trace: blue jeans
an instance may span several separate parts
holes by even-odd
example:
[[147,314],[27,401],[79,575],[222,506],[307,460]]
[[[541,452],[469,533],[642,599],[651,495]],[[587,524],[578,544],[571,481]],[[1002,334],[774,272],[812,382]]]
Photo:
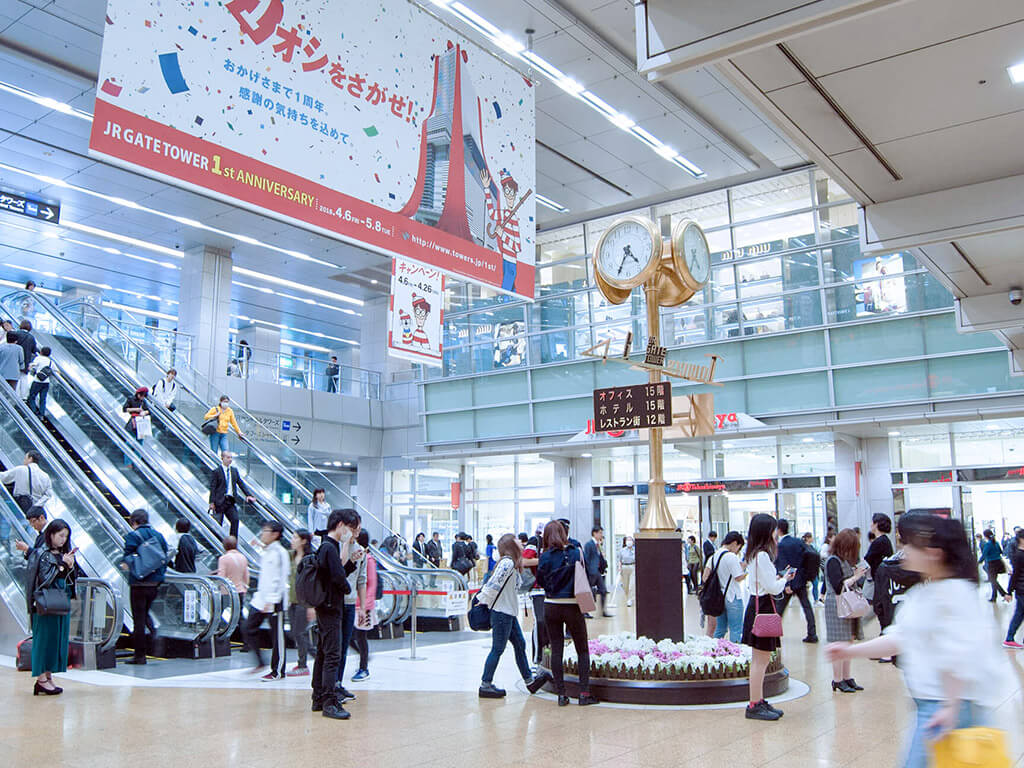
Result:
[[[927,768],[930,763],[929,743],[938,735],[925,730],[925,725],[943,705],[944,701],[918,699],[913,699],[917,709],[914,728],[903,768]],[[961,701],[956,729],[988,725],[989,715],[986,709],[970,701]]]
[[502,289],[508,291],[514,290],[517,268],[517,261],[503,260],[503,270]]
[[525,640],[517,617],[496,611],[491,611],[492,635],[492,647],[486,660],[482,678],[482,682],[486,684],[492,683],[497,666],[507,644],[511,641],[517,665],[523,680],[532,680],[532,672],[526,650]]
[[341,630],[340,657],[338,667],[338,683],[343,682],[347,653],[348,649],[353,637],[355,629],[355,620],[356,606],[353,604],[345,604],[341,619]]
[[1024,597],[1019,590],[1016,593],[1015,610],[1010,622],[1006,639],[1007,642],[1013,641],[1017,632],[1024,621]]
[[718,617],[714,634],[715,638],[724,638],[727,628],[729,633],[729,640],[734,643],[741,643],[744,614],[744,605],[742,599],[738,599],[731,601],[725,601],[726,613]]
[[30,408],[40,417],[45,416],[47,396],[50,384],[33,380],[31,384],[27,402]]
[[227,433],[214,433],[209,436],[211,450],[216,453],[229,451],[228,437]]
[[817,602],[819,598],[819,577],[815,577],[812,583],[812,592],[814,601]]

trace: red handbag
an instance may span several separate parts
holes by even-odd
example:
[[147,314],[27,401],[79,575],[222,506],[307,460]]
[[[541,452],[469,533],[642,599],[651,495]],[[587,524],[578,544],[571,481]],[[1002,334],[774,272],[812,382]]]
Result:
[[767,595],[771,603],[772,611],[764,613],[760,612],[760,598],[757,593],[756,578],[757,566],[755,557],[755,585],[754,594],[756,613],[751,632],[755,637],[766,638],[781,638],[783,634],[782,618],[775,610],[774,597]]

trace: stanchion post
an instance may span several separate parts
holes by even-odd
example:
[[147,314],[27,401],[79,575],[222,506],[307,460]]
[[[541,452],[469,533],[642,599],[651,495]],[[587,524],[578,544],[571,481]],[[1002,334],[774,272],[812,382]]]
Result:
[[412,600],[410,644],[410,657],[401,657],[401,660],[417,661],[426,660],[425,657],[417,657],[416,652],[417,618],[417,604],[418,588],[416,584],[412,584],[410,598]]

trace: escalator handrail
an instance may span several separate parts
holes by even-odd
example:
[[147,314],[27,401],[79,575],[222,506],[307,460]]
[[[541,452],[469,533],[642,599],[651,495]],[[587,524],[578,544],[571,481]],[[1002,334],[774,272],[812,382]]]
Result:
[[221,595],[228,595],[231,608],[231,617],[223,630],[218,629],[217,635],[217,639],[229,637],[233,634],[241,619],[241,601],[238,593],[234,585],[226,578],[214,575],[205,577],[213,584],[218,586]]
[[468,583],[463,575],[457,571],[433,566],[429,569],[406,565],[378,548],[370,546],[370,551],[378,562],[383,564],[387,570],[418,578],[422,578],[427,576],[434,577],[451,578],[460,590],[468,589]]
[[[167,478],[162,461],[138,441],[130,438],[113,414],[97,406],[86,397],[58,370],[54,369],[52,375],[85,413],[121,451],[131,456],[135,465],[145,470],[149,481],[174,509],[178,516],[189,520],[200,534],[204,545],[217,555],[223,554],[222,532],[207,512],[208,507],[200,501],[196,507],[183,495],[174,490],[174,480]],[[259,558],[247,541],[239,540],[238,549],[247,557],[251,569],[258,569]]]
[[208,595],[211,608],[209,626],[196,638],[197,642],[207,642],[217,633],[220,624],[219,613],[214,609],[214,605],[219,605],[219,590],[215,588],[211,578],[192,573],[182,573],[166,568],[164,585],[174,584],[183,587],[197,588],[197,591],[205,591]]
[[[69,331],[74,340],[107,366],[107,371],[127,390],[134,390],[138,384],[122,369],[123,361],[112,359],[101,346],[46,298],[37,296],[33,292],[32,299],[44,298],[40,305],[57,321]],[[205,444],[192,434],[193,430],[184,429],[180,421],[176,418],[156,400],[149,400],[149,409],[162,414],[161,422],[166,427],[193,452],[200,461],[211,471],[219,465]],[[273,504],[273,496],[260,486],[256,486],[264,491],[264,496],[258,499],[260,503],[259,508],[265,518],[278,519],[291,530],[295,527],[291,517],[276,508]],[[29,292],[19,291],[0,298],[0,308],[8,315],[4,306],[11,297]],[[123,331],[99,312],[102,319],[123,335]],[[92,304],[81,303],[82,307],[96,310]],[[134,340],[127,340],[134,344]]]
[[125,608],[123,599],[120,590],[115,589],[108,581],[99,578],[80,576],[76,581],[76,588],[87,587],[108,593],[114,613],[114,619],[107,635],[99,645],[98,650],[102,652],[108,651],[115,646],[121,633],[121,629],[124,624]]
[[[315,474],[323,487],[331,487],[351,502],[360,512],[380,525],[382,529],[404,541],[404,537],[378,518],[343,489],[335,484],[273,432],[263,427],[259,421],[242,406],[233,403],[233,409],[246,416],[291,456],[308,472]],[[303,499],[312,500],[312,490],[291,473],[276,457],[265,452],[250,439],[242,439],[258,459],[303,494]],[[158,368],[164,368],[162,364],[99,308],[88,302],[79,300],[63,306],[67,309],[80,307],[96,315],[118,333],[124,342],[133,347]],[[213,392],[212,383],[189,365],[189,372],[196,381],[202,381]],[[178,385],[200,403],[204,400],[182,380]],[[5,302],[28,292],[20,290],[4,296],[0,301]],[[53,314],[60,311],[46,299],[44,305]],[[85,332],[66,317],[61,317],[86,337]]]

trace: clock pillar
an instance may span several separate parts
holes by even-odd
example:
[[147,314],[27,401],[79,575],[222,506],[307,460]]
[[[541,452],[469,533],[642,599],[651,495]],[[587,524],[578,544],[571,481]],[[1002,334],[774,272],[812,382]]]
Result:
[[[649,462],[651,473],[648,488],[648,505],[636,539],[636,635],[660,639],[668,639],[678,642],[684,640],[682,577],[682,555],[681,534],[676,532],[676,523],[667,505],[663,467],[663,428],[650,428],[649,433]],[[660,300],[662,276],[657,274],[647,280],[644,285],[648,338],[660,338]],[[655,384],[663,381],[660,371],[650,370],[648,382]]]

